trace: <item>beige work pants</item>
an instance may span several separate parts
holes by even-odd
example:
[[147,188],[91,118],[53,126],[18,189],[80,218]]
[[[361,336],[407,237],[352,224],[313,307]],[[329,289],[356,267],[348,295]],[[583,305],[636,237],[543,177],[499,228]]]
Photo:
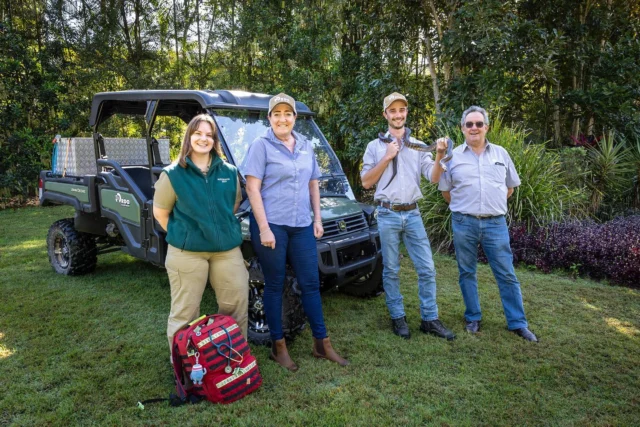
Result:
[[165,263],[171,287],[171,310],[168,318],[167,337],[171,349],[174,334],[188,323],[200,316],[200,306],[203,294],[208,278],[215,293],[219,309],[217,313],[231,316],[238,324],[243,334],[247,339],[248,307],[248,272],[239,247],[223,252],[196,252],[184,251],[169,245]]

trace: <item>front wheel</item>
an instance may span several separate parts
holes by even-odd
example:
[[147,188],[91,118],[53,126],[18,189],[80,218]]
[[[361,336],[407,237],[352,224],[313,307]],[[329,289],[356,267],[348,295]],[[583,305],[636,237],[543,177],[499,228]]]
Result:
[[95,269],[97,261],[97,251],[95,238],[89,234],[78,232],[74,226],[74,221],[71,217],[54,222],[50,228],[47,237],[47,248],[49,260],[53,268],[57,273],[67,275],[80,275],[88,273]]
[[[251,343],[261,345],[268,345],[271,341],[268,324],[266,318],[263,299],[264,287],[264,276],[257,257],[249,259],[249,298],[248,321],[248,338]],[[284,285],[282,311],[282,325],[284,334],[286,339],[291,340],[303,329],[306,323],[306,319],[300,298],[301,292],[294,274],[291,268],[287,267]]]
[[383,263],[381,259],[379,259],[373,271],[359,278],[340,289],[346,294],[358,297],[376,297],[380,295],[384,292],[382,278]]

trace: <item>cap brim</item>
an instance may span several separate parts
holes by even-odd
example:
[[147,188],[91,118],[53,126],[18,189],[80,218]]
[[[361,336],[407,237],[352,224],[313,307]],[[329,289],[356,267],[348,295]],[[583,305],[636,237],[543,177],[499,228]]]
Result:
[[270,114],[278,105],[282,105],[283,104],[288,106],[293,109],[294,114],[297,114],[296,108],[290,104],[286,102],[280,102],[276,104],[273,107],[268,110],[268,114]]

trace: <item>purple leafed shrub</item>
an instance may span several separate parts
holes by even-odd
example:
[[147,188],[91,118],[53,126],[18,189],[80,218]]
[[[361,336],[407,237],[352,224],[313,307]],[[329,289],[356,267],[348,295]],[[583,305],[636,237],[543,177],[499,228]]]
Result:
[[590,221],[551,224],[545,227],[537,227],[528,232],[525,225],[515,224],[510,227],[511,244],[514,255],[514,263],[523,263],[535,266],[545,272],[560,268],[596,279],[606,278],[612,282],[634,287],[640,287],[640,216],[636,215],[617,219],[601,224]]

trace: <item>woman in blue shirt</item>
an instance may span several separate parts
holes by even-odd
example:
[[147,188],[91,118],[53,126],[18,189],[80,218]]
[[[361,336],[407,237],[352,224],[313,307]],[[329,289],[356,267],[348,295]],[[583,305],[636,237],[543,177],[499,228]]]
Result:
[[[287,260],[293,268],[302,292],[302,303],[314,337],[313,355],[318,358],[324,358],[345,366],[349,363],[335,352],[328,337],[323,316],[319,286],[316,239],[322,237],[324,231],[320,213],[320,198],[318,180],[320,173],[311,143],[293,129],[296,117],[295,99],[282,93],[271,98],[268,115],[271,127],[265,135],[255,140],[249,149],[242,168],[247,180],[246,187],[252,209],[250,228],[253,247],[258,256],[265,279],[265,286],[263,299],[272,342],[271,359],[291,371],[296,371],[298,367],[289,356],[283,334],[281,321],[283,288]],[[313,209],[313,222],[311,215]]]

